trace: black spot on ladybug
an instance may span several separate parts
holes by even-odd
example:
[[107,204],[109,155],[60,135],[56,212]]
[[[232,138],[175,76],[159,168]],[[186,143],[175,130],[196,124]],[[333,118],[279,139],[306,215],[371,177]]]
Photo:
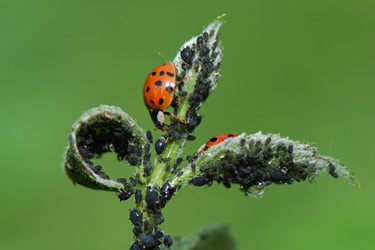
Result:
[[228,138],[231,138],[235,136],[232,134],[230,134],[229,133]]
[[174,74],[169,72],[166,73],[166,74],[171,77],[174,77]]
[[218,140],[218,138],[214,137],[212,138],[208,141],[214,142]]
[[162,105],[164,101],[161,97],[158,102],[161,106]]
[[152,100],[150,100],[151,104],[154,104],[154,101]]
[[173,87],[170,87],[170,86],[166,88],[167,91],[171,93],[173,92]]
[[150,88],[151,87],[147,87],[146,92],[149,92]]
[[162,85],[162,82],[159,80],[155,82],[155,85],[160,86]]
[[152,72],[152,76],[155,76],[156,74],[156,72]]
[[164,75],[165,72],[164,71],[160,71],[159,74],[160,76]]

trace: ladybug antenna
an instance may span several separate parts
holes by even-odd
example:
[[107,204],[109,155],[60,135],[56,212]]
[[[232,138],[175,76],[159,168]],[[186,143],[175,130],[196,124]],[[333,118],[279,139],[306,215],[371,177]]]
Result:
[[168,62],[170,60],[166,60],[168,59],[160,52],[155,50],[154,52],[155,52],[163,58],[165,62]]

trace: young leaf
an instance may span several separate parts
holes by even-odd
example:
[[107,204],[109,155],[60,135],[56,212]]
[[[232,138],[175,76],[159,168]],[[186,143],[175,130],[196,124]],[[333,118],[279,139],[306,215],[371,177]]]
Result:
[[69,138],[69,144],[64,155],[63,170],[73,182],[94,189],[112,191],[126,190],[132,191],[130,187],[124,187],[124,182],[111,180],[102,170],[102,166],[95,166],[91,160],[93,158],[107,152],[115,152],[119,160],[126,160],[131,164],[140,168],[142,160],[143,148],[146,142],[146,136],[143,131],[130,116],[117,107],[104,105],[97,108],[92,109],[83,114],[73,125]]
[[[261,196],[264,191],[264,187],[273,183],[278,184],[291,184],[295,181],[299,182],[308,179],[311,183],[315,177],[324,171],[334,177],[343,176],[349,180],[351,184],[355,184],[359,189],[359,182],[356,176],[341,162],[333,158],[319,155],[316,147],[314,147],[273,134],[268,134],[264,135],[260,132],[250,135],[242,134],[237,137],[227,139],[223,142],[204,151],[199,155],[183,169],[184,174],[172,181],[172,185],[184,185],[188,183],[198,186],[201,186],[206,184],[210,185],[215,181],[229,187],[233,184],[239,184],[241,191],[248,195]],[[195,173],[192,169],[193,163],[196,169]]]

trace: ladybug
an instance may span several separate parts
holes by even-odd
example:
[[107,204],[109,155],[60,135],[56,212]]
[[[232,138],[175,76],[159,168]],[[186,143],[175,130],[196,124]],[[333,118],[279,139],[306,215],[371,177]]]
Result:
[[164,112],[172,103],[176,103],[182,100],[174,100],[175,88],[179,85],[176,81],[176,65],[170,61],[160,65],[153,69],[149,74],[144,84],[143,93],[143,98],[146,108],[149,110],[152,120],[157,128],[168,132],[168,126],[164,124],[165,118],[165,114],[173,118],[182,123],[187,123],[178,119],[172,114],[168,112]]
[[239,136],[239,134],[227,133],[225,134],[220,134],[216,136],[215,136],[210,139],[203,145],[199,148],[197,152],[198,154],[201,153],[211,147],[217,145],[225,140],[229,138],[231,138]]

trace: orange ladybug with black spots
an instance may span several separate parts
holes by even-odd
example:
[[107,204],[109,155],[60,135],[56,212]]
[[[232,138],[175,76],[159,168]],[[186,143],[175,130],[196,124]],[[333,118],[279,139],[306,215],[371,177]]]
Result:
[[220,134],[216,136],[215,136],[210,139],[203,145],[198,149],[197,153],[200,153],[204,151],[213,146],[217,145],[225,140],[229,138],[231,138],[239,136],[239,134],[230,133],[226,133],[224,134]]
[[180,122],[185,123],[178,119],[172,114],[164,111],[170,107],[172,103],[180,101],[181,100],[174,100],[175,89],[178,85],[176,81],[176,68],[173,62],[170,61],[165,63],[158,66],[151,71],[147,77],[143,89],[143,99],[146,107],[149,111],[152,119],[156,127],[162,130],[168,131],[168,125],[164,124],[165,118],[165,114],[176,119]]

